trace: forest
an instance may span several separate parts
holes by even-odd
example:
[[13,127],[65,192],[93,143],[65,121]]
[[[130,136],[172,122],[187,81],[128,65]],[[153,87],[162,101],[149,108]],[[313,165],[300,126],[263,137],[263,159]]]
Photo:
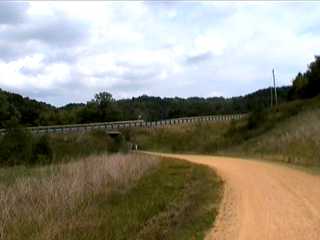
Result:
[[[0,128],[7,128],[14,122],[22,126],[37,126],[80,123],[99,122],[142,119],[147,121],[181,117],[207,115],[237,113],[244,113],[252,111],[259,108],[266,108],[270,106],[270,88],[257,91],[249,95],[230,98],[217,97],[207,98],[196,97],[186,98],[164,98],[145,95],[128,99],[115,100],[109,92],[102,92],[95,95],[93,99],[85,104],[72,103],[61,107],[57,107],[21,96],[21,95],[0,90]],[[277,89],[279,101],[283,102],[287,101],[290,87],[281,87]]]

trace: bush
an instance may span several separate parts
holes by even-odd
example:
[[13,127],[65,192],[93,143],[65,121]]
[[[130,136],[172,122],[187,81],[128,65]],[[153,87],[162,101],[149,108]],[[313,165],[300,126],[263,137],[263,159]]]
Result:
[[32,135],[29,131],[19,127],[18,127],[8,129],[6,134],[0,140],[0,165],[5,165],[9,166],[16,165],[31,165],[56,163],[91,155],[92,154],[99,154],[107,152],[128,152],[128,147],[125,139],[122,135],[111,137],[104,131],[99,130],[83,133],[57,134],[37,136],[39,135]]
[[48,135],[42,135],[35,143],[33,147],[33,152],[32,157],[29,162],[31,163],[29,164],[42,164],[51,163],[53,158],[53,152]]
[[3,137],[0,142],[0,164],[8,166],[19,165],[26,165],[43,164],[50,163],[53,158],[53,151],[48,136],[44,135],[40,137],[34,137],[28,130],[18,127],[16,128],[8,129],[6,134]]
[[265,116],[266,112],[265,114],[262,110],[256,109],[258,110],[253,111],[249,116],[247,124],[247,128],[250,129],[254,129],[261,125],[264,120]]
[[83,133],[58,134],[50,136],[51,144],[54,154],[54,158],[53,156],[55,162],[67,161],[73,158],[77,158],[91,155],[92,154],[99,154],[107,152],[118,152],[120,149],[120,145],[116,142],[117,140],[110,137],[105,131],[99,130],[94,130],[94,131]]
[[8,129],[6,134],[3,137],[0,143],[0,163],[6,165],[10,165],[10,166],[18,164],[24,164],[29,162],[32,156],[32,136],[30,132],[24,129],[18,127],[17,128]]

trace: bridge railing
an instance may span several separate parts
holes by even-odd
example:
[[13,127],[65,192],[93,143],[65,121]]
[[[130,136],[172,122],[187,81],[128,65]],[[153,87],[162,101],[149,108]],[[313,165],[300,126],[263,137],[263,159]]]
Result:
[[[47,126],[27,127],[27,129],[34,133],[38,134],[45,133],[58,133],[73,132],[90,131],[96,129],[102,129],[111,131],[126,128],[138,128],[136,127],[145,128],[151,128],[167,126],[183,124],[194,123],[199,122],[220,121],[224,121],[237,120],[242,118],[246,116],[246,114],[233,114],[229,115],[214,115],[191,117],[186,117],[170,119],[151,121],[136,120],[126,121],[106,122],[79,124],[57,125]],[[6,132],[6,129],[0,129],[0,136]]]
[[170,119],[147,122],[146,121],[143,127],[154,127],[172,125],[201,122],[216,121],[223,121],[238,120],[246,116],[248,114],[233,114],[231,115],[212,115],[204,116],[190,117],[186,117]]

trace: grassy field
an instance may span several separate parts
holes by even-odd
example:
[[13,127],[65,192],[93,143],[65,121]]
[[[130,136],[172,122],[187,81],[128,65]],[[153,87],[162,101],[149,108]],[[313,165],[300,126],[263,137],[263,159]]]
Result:
[[278,123],[276,126],[266,133],[250,139],[239,145],[226,150],[222,150],[220,154],[240,154],[244,156],[248,156],[281,161],[289,163],[300,164],[310,166],[320,166],[320,109],[309,111],[303,112]]
[[31,239],[35,240],[64,239],[68,240],[95,239],[149,239],[202,239],[206,230],[211,227],[215,218],[221,195],[222,182],[212,170],[204,166],[191,164],[183,161],[162,159],[145,155],[136,154],[122,155],[108,155],[92,156],[84,159],[63,164],[31,168],[20,167],[6,168],[0,169],[0,239],[7,240]]
[[185,125],[167,128],[132,130],[129,135],[132,141],[138,143],[143,150],[149,150],[171,152],[177,152],[198,153],[228,155],[273,160],[308,166],[320,166],[320,97],[309,100],[289,102],[272,109],[252,113],[250,117],[239,121],[225,122],[223,123],[215,122],[191,125]]
[[129,133],[130,137],[130,141],[138,143],[140,148],[144,150],[153,150],[163,152],[179,152],[202,153],[211,153],[219,149],[222,137],[230,126],[230,122],[216,122],[212,123],[203,123],[179,125],[163,128],[158,128],[154,129],[150,128],[140,129],[134,129]]
[[292,102],[281,105],[271,111],[266,112],[265,117],[260,120],[255,128],[247,130],[240,127],[234,127],[236,132],[229,134],[237,139],[236,144],[227,147],[217,152],[217,154],[243,156],[263,159],[313,167],[320,167],[320,153],[318,149],[320,148],[320,97],[309,100]]

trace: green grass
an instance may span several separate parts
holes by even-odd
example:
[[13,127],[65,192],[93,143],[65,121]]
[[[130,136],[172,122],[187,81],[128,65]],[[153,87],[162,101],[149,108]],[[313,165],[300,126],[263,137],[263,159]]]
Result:
[[[76,240],[99,239],[117,240],[134,239],[146,239],[150,240],[163,239],[171,240],[203,239],[205,231],[211,227],[217,214],[221,193],[221,182],[211,169],[204,166],[196,165],[177,160],[165,160],[161,162],[159,167],[141,179],[127,193],[120,189],[114,190],[111,195],[106,195],[102,194],[94,197],[85,205],[90,205],[90,208],[82,212],[78,219],[79,222],[87,222],[87,225],[82,225],[77,228],[69,229],[67,224],[63,233],[61,233],[64,239]],[[90,222],[85,221],[90,218]]]

